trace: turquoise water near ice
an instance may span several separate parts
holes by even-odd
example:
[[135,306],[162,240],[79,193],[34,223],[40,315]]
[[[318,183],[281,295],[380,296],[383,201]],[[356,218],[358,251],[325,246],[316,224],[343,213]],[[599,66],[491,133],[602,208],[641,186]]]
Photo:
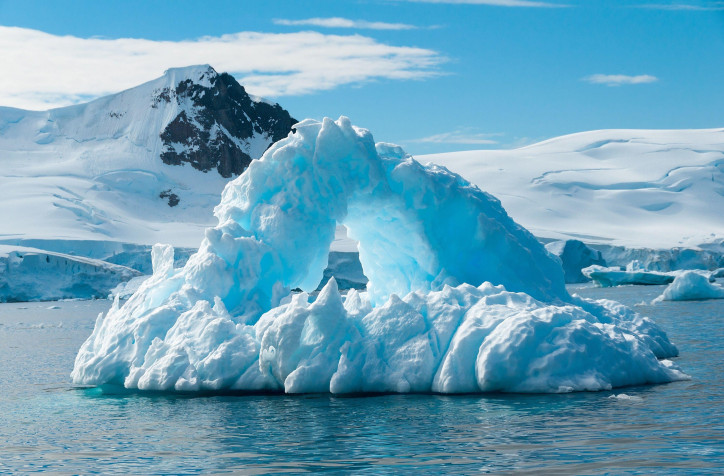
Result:
[[675,360],[693,379],[665,385],[623,388],[608,392],[555,395],[389,395],[361,397],[258,395],[254,396],[222,395],[193,397],[155,394],[102,395],[97,389],[75,388],[68,379],[77,349],[91,331],[97,314],[109,308],[109,301],[0,304],[0,473],[119,473],[144,474],[249,473],[327,471],[337,473],[537,473],[578,474],[620,473],[721,474],[724,467],[724,301],[647,303],[663,291],[663,286],[596,289],[587,285],[569,288],[585,297],[616,299],[653,318],[679,347],[681,356]]

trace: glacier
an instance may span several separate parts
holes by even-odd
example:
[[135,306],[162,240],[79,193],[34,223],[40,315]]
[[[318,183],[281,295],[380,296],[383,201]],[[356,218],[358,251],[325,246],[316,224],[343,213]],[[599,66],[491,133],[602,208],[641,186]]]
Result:
[[[289,393],[431,392],[450,393],[487,392],[561,392],[608,389],[628,385],[668,382],[688,378],[670,359],[679,352],[655,323],[618,303],[583,299],[567,293],[561,264],[529,232],[511,219],[496,199],[440,165],[421,165],[396,145],[374,142],[372,135],[344,118],[301,121],[287,138],[276,143],[225,188],[214,212],[219,225],[207,229],[197,253],[181,268],[175,268],[173,247],[158,245],[152,251],[153,273],[123,305],[117,297],[107,315],[99,315],[93,332],[79,350],[71,377],[76,384],[157,391],[281,391]],[[359,258],[368,281],[366,291],[341,293],[334,277],[315,295],[326,265],[337,224],[345,225],[351,238],[359,241]]]
[[[661,263],[660,271],[708,266],[710,270],[724,265],[713,263],[724,255],[724,223],[720,212],[724,198],[724,128],[690,130],[644,130],[622,129],[587,131],[554,138],[510,150],[477,150],[418,156],[417,160],[443,165],[498,197],[511,217],[541,238],[552,240],[578,239],[601,251],[608,265],[624,265],[633,259],[644,261],[652,254],[652,261]],[[670,264],[677,268],[664,269]]]
[[593,281],[597,286],[604,287],[609,287],[627,285],[661,285],[673,283],[677,278],[683,274],[692,273],[703,276],[708,282],[714,282],[717,276],[717,271],[711,271],[700,269],[688,270],[682,269],[666,272],[648,269],[646,264],[634,259],[624,267],[608,267],[597,265],[592,265],[582,269],[581,273],[585,276]]

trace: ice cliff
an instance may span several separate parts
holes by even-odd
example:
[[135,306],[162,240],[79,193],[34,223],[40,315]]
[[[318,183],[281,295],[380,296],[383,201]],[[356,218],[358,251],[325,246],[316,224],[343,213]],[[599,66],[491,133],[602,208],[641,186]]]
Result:
[[125,266],[110,263],[100,260],[24,247],[13,247],[0,245],[0,302],[35,301],[42,301],[72,298],[90,299],[97,298],[105,298],[113,288],[135,277],[139,277],[141,273]]
[[[76,383],[154,390],[266,390],[291,392],[478,392],[482,391],[553,392],[606,389],[626,385],[666,382],[687,377],[667,359],[678,352],[655,323],[614,302],[581,300],[566,293],[561,265],[529,232],[514,222],[496,199],[443,167],[419,164],[395,145],[375,144],[370,133],[343,119],[302,122],[225,188],[215,212],[219,225],[208,229],[198,251],[182,269],[173,269],[173,248],[158,246],[153,251],[154,273],[122,307],[117,300],[107,316],[99,316],[94,331],[78,352],[72,377]],[[337,223],[344,224],[359,243],[360,262],[369,281],[366,292],[351,291],[343,297],[332,278],[315,299],[304,293],[289,293],[293,287],[312,292],[321,280]]]

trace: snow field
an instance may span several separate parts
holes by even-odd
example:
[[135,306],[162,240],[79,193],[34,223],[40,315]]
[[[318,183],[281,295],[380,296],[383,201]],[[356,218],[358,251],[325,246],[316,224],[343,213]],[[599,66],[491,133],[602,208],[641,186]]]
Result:
[[[578,239],[587,243],[655,251],[675,248],[710,249],[720,256],[724,253],[724,221],[720,213],[724,206],[724,128],[703,130],[604,130],[583,132],[559,137],[528,146],[510,150],[481,150],[419,156],[418,160],[443,165],[500,199],[504,207],[513,218],[539,237],[557,240]],[[614,260],[603,254],[608,264],[614,264]],[[680,269],[696,267],[684,264]],[[636,258],[630,256],[624,263]]]

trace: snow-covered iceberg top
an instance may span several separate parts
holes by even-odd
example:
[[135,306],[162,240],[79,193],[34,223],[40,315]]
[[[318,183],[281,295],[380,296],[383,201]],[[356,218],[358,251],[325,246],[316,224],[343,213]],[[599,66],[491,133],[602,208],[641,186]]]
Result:
[[676,301],[695,300],[718,299],[724,299],[724,287],[711,283],[709,277],[701,273],[694,270],[690,270],[679,274],[674,280],[655,301]]
[[[159,246],[154,248],[154,273],[122,307],[117,299],[107,316],[99,316],[95,329],[78,353],[72,377],[76,383],[119,386],[149,390],[271,390],[291,392],[462,392],[495,391],[552,392],[605,389],[626,385],[672,381],[687,377],[664,358],[678,354],[663,332],[649,320],[615,303],[586,301],[567,294],[560,265],[529,232],[511,220],[497,200],[441,166],[422,166],[395,145],[375,144],[370,133],[342,119],[299,122],[294,133],[274,145],[242,175],[227,186],[215,211],[220,224],[208,230],[199,250],[182,269],[173,269],[173,249]],[[305,293],[290,293],[290,289],[314,290],[321,278],[337,223],[344,224],[359,243],[360,261],[369,280],[367,293],[351,291],[343,298],[332,278],[314,301]]]

